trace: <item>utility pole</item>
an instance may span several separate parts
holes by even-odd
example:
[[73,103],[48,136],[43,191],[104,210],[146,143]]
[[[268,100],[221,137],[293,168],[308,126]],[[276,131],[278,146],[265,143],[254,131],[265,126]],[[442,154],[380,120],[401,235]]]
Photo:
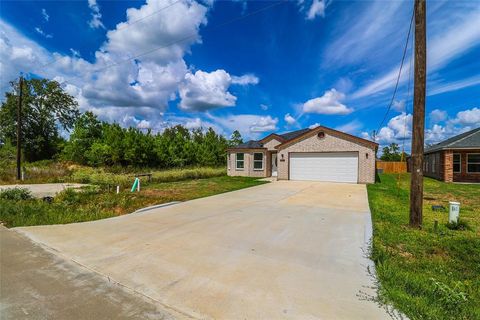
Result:
[[423,206],[423,173],[424,151],[424,135],[425,113],[426,75],[426,0],[415,0],[415,49],[414,72],[414,102],[412,134],[412,164],[410,194],[410,227],[421,228],[423,216],[422,212]]
[[16,157],[17,163],[17,180],[21,180],[21,142],[22,138],[21,134],[22,120],[22,109],[23,87],[23,78],[24,77],[20,76],[19,81],[19,95],[17,113],[17,153]]

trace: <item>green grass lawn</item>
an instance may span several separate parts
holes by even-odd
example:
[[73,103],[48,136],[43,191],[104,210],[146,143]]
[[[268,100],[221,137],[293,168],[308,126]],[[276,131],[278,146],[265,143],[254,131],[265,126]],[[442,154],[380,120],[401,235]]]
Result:
[[[374,234],[372,246],[372,258],[375,262],[377,275],[380,282],[379,294],[381,300],[388,302],[412,319],[480,319],[480,185],[446,183],[427,178],[424,181],[424,214],[422,231],[408,227],[409,215],[409,190],[410,176],[406,174],[401,175],[397,185],[398,174],[384,174],[380,176],[381,182],[368,186],[369,201],[373,219]],[[461,202],[460,220],[462,229],[454,230],[448,227],[448,200]],[[442,205],[447,208],[446,212],[432,211],[431,205]],[[438,230],[434,229],[434,220],[438,220]]]
[[231,177],[223,176],[202,179],[198,179],[159,183],[143,184],[141,192],[137,193],[132,193],[127,189],[117,195],[112,191],[108,192],[108,188],[91,188],[78,192],[71,190],[64,191],[55,197],[53,203],[47,203],[39,199],[19,200],[10,200],[0,199],[0,220],[8,227],[72,223],[102,219],[130,213],[140,208],[172,201],[184,201],[249,187],[265,183],[254,178],[244,177]]

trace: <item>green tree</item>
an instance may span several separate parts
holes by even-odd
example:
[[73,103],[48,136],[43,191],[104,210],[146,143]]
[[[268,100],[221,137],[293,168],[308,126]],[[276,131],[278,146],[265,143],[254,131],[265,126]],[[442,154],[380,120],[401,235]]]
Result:
[[[73,126],[79,114],[78,108],[78,104],[72,96],[66,93],[58,82],[45,79],[24,80],[23,89],[22,112],[22,133],[23,137],[22,146],[24,156],[27,161],[33,161],[45,159],[50,159],[59,152],[59,147],[62,142],[60,135],[60,128],[66,131],[70,130]],[[14,145],[16,142],[16,133],[18,98],[19,87],[18,82],[11,82],[12,92],[7,92],[5,101],[2,104],[0,110],[0,131],[2,140],[10,140]]]
[[237,130],[235,130],[231,135],[231,136],[228,142],[228,146],[231,147],[235,146],[239,144],[243,143],[243,139],[239,131]]
[[63,150],[63,158],[72,161],[82,164],[88,164],[87,154],[97,140],[101,138],[102,134],[102,124],[98,119],[96,115],[91,112],[87,111],[79,117],[75,123],[72,133],[69,140],[66,144]]
[[383,148],[383,152],[381,157],[380,159],[384,161],[401,161],[402,155],[399,148],[398,144],[394,143],[391,143],[390,145]]

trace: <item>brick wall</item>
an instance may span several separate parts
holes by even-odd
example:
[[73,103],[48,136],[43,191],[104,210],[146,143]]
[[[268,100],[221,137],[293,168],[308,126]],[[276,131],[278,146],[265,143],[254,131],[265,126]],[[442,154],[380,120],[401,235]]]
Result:
[[480,183],[480,173],[468,173],[467,170],[467,155],[470,153],[480,154],[480,149],[475,149],[477,150],[456,150],[452,152],[452,166],[453,168],[453,156],[454,152],[455,154],[459,153],[461,156],[461,172],[459,173],[453,173],[453,169],[452,169],[453,181],[456,182],[476,182]]
[[444,152],[443,150],[443,155],[442,159],[443,165],[442,170],[443,176],[441,179],[446,182],[453,182],[453,152],[450,150],[445,150]]
[[[480,173],[467,173],[467,155],[470,153],[480,153],[480,149],[476,150],[447,150],[439,151],[434,153],[426,154],[424,159],[425,165],[424,176],[430,177],[447,182],[480,182]],[[461,158],[461,172],[457,173],[453,172],[453,154],[460,154]],[[432,160],[435,156],[439,157],[439,169],[437,172],[433,172],[431,168]]]
[[[228,160],[227,169],[227,174],[230,176],[239,176],[262,177],[267,177],[267,164],[266,151],[262,150],[256,151],[252,150],[240,151],[228,151],[228,155],[227,162]],[[264,161],[263,166],[263,170],[253,170],[253,154],[258,152],[259,153],[263,153],[263,157]],[[236,153],[244,153],[244,169],[236,169]]]
[[271,139],[271,140],[263,144],[263,147],[267,148],[270,151],[277,150],[274,148],[281,143],[281,142],[275,139]]
[[[373,183],[375,180],[375,151],[371,148],[356,143],[351,141],[342,139],[326,133],[324,137],[320,138],[316,135],[304,139],[278,151],[278,180],[285,180],[289,179],[289,153],[294,152],[358,152],[359,156],[359,170],[358,175],[359,183]],[[282,153],[283,155],[283,162],[282,159]]]
[[444,173],[443,169],[445,164],[443,153],[444,152],[438,151],[440,152],[436,152],[424,155],[424,168],[423,172],[425,176],[433,178],[440,180],[444,180]]

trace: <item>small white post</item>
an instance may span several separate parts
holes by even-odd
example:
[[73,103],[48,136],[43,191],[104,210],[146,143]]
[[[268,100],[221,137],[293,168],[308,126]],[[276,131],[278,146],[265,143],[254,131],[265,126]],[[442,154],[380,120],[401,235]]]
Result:
[[137,191],[138,192],[140,192],[140,180],[138,177]]
[[120,187],[118,184],[116,188],[116,192],[118,195],[120,191]]
[[449,204],[450,205],[449,212],[449,222],[452,223],[458,223],[460,210],[460,204],[461,203],[457,202],[450,201]]

